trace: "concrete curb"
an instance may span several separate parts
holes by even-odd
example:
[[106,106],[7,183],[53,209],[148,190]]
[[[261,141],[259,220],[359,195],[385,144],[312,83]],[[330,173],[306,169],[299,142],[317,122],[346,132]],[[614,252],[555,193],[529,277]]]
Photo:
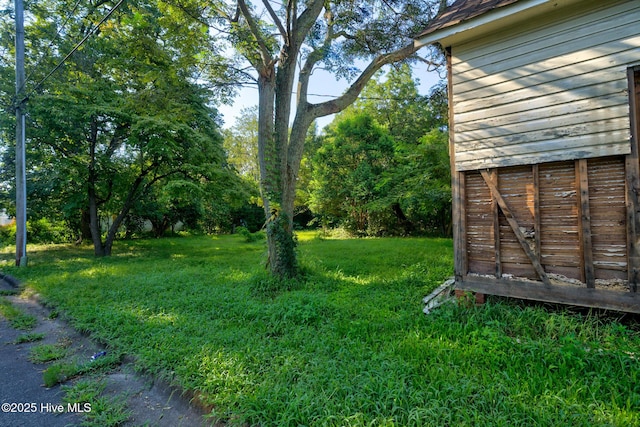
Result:
[[19,280],[7,274],[0,272],[0,282],[3,282],[13,288],[19,288],[21,284]]

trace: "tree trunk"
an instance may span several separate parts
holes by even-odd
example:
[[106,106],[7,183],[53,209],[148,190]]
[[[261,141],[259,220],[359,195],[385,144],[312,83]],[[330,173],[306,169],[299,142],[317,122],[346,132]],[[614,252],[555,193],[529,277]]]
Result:
[[91,228],[91,222],[90,215],[88,207],[81,208],[80,217],[78,228],[79,236],[76,244],[81,244],[83,241],[92,239]]
[[[298,75],[298,86],[295,118],[290,128],[291,103],[296,71],[301,60],[300,49],[326,5],[325,1],[313,0],[305,3],[306,9],[298,14],[298,2],[287,2],[286,22],[282,23],[267,1],[263,3],[284,40],[278,58],[273,57],[272,50],[260,27],[259,19],[253,15],[245,0],[238,0],[238,12],[242,14],[255,41],[255,54],[247,57],[258,73],[259,102],[258,107],[258,150],[260,169],[260,186],[265,210],[269,264],[270,272],[279,278],[288,278],[297,275],[296,245],[293,228],[295,189],[306,136],[310,126],[316,118],[339,112],[354,102],[358,95],[376,71],[386,64],[405,59],[419,48],[412,42],[394,52],[376,56],[344,94],[336,99],[319,104],[310,104],[307,99],[309,79],[316,64],[323,58],[334,39],[333,29],[329,27],[324,45],[307,55]],[[331,27],[333,23],[330,8],[326,8],[327,18]]]
[[96,119],[94,118],[91,123],[90,146],[89,150],[88,191],[89,215],[91,236],[94,247],[94,255],[101,257],[105,255],[104,247],[102,243],[100,223],[98,213],[98,205],[96,189],[97,175],[95,164],[96,150],[98,131],[98,127]]
[[101,230],[98,212],[95,192],[90,183],[89,196],[90,227],[92,240],[94,247],[94,254],[100,257],[105,255],[104,248],[101,237]]
[[[275,130],[275,100],[276,90],[275,67],[271,66],[261,69],[258,81],[259,96],[258,117],[258,150],[261,178],[261,188],[266,220],[266,228],[269,270],[275,276],[281,278],[289,278],[295,276],[297,272],[297,263],[292,222],[293,210],[289,211],[288,206],[283,205],[283,169],[286,151],[282,150],[282,137]],[[285,143],[289,136],[285,135]]]

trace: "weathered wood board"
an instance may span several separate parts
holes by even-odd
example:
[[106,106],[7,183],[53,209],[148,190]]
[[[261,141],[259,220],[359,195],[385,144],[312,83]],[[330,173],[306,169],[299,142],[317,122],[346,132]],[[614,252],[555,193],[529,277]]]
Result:
[[541,8],[526,8],[524,3],[508,3],[497,15],[504,25],[487,17],[483,25],[465,25],[466,35],[448,29],[441,41],[447,52],[451,167],[453,179],[453,209],[456,288],[492,294],[640,313],[640,146],[640,3],[636,0],[583,0],[579,2],[535,2]]
[[[464,186],[465,240],[467,267],[458,286],[464,288],[477,287],[478,277],[483,277],[483,290],[488,291],[487,277],[493,277],[503,285],[508,280],[524,281],[525,287],[534,281],[548,287],[567,286],[626,293],[630,292],[627,279],[628,262],[627,249],[627,214],[625,156],[546,163],[538,165],[497,168],[490,171],[468,171],[464,173]],[[575,295],[565,290],[559,293],[553,291],[553,295]],[[579,298],[564,302],[581,305]],[[495,199],[499,199],[500,210],[495,208]]]

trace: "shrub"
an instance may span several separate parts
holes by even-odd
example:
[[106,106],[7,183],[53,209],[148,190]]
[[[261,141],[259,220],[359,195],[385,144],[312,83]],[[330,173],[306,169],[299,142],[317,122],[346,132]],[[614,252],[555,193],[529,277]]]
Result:
[[73,238],[70,231],[66,224],[60,221],[51,221],[45,218],[42,218],[37,220],[27,222],[27,227],[28,241],[34,243],[63,243],[71,241]]
[[263,240],[266,238],[265,233],[262,231],[258,231],[254,233],[252,233],[245,227],[241,226],[236,228],[236,233],[243,237],[246,242],[250,243],[258,241]]
[[14,243],[15,241],[16,227],[14,222],[7,225],[0,226],[0,247],[8,246]]

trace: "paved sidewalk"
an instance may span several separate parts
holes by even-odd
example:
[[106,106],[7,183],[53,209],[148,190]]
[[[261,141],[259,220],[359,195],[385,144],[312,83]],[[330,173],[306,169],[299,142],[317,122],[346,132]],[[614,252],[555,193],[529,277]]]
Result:
[[42,372],[43,368],[41,365],[35,365],[27,359],[29,344],[14,344],[16,339],[24,332],[13,329],[5,319],[0,319],[0,401],[2,408],[0,415],[0,426],[12,427],[33,426],[44,426],[57,427],[79,425],[81,421],[77,414],[69,413],[56,414],[51,411],[62,406],[60,385],[48,389],[43,386]]
[[[0,296],[7,299],[22,311],[38,318],[37,326],[29,333],[43,333],[45,339],[32,343],[16,344],[16,339],[26,332],[12,328],[9,322],[0,315],[0,403],[2,407],[0,414],[0,427],[52,427],[75,426],[82,424],[82,415],[62,402],[63,392],[60,385],[49,388],[44,387],[42,374],[48,364],[35,364],[28,360],[29,350],[33,345],[54,344],[62,340],[72,343],[70,349],[77,360],[89,360],[92,355],[103,349],[59,319],[50,319],[50,311],[33,300],[13,296]],[[193,426],[208,426],[199,409],[194,407],[174,388],[138,375],[125,363],[104,376],[106,384],[105,393],[110,396],[124,396],[132,416],[125,426],[139,426],[143,425],[164,427]],[[0,274],[0,291],[15,290],[13,279]]]

